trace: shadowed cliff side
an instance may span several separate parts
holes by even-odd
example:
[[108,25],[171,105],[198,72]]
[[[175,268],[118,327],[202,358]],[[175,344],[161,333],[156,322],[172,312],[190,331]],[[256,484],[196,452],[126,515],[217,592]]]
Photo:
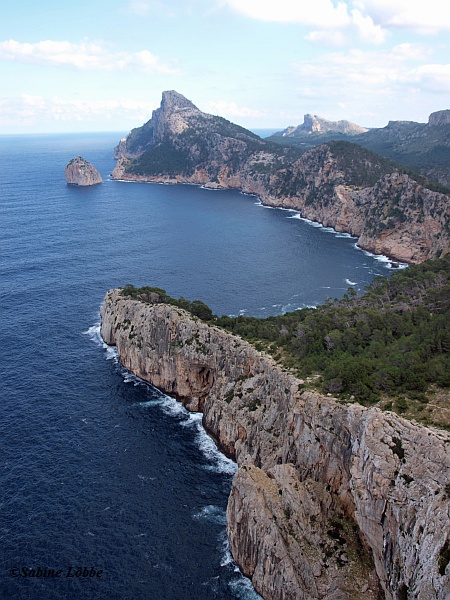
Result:
[[285,372],[269,357],[234,335],[205,323],[176,306],[146,303],[121,296],[118,289],[108,292],[101,309],[103,340],[117,346],[120,362],[135,374],[166,392],[178,397],[191,410],[202,410],[204,425],[225,452],[237,459],[238,466],[227,510],[227,528],[233,556],[257,589],[266,599],[356,599],[385,597],[391,600],[412,597],[422,600],[450,597],[450,434],[404,420],[392,413],[341,403],[313,392],[303,392],[300,380]]

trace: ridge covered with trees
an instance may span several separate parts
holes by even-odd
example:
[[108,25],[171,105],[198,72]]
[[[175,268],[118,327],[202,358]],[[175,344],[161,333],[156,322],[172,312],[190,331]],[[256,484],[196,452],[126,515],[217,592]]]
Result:
[[[375,404],[427,423],[450,428],[450,406],[447,406],[450,387],[450,254],[443,258],[428,261],[394,273],[390,278],[377,277],[360,297],[351,287],[343,299],[331,301],[315,309],[309,308],[267,318],[216,316],[202,301],[170,298],[161,288],[125,286],[120,294],[146,302],[154,303],[165,302],[184,309],[211,324],[219,326],[239,336],[272,355],[280,364],[304,380],[304,385],[316,388],[346,401],[356,401],[366,406]],[[437,397],[436,410],[430,409]]]
[[[359,298],[351,287],[342,300],[329,301],[316,309],[303,309],[282,315],[260,319],[243,316],[218,318],[215,323],[251,342],[259,349],[269,352],[282,364],[324,392],[367,405],[379,403],[385,408],[393,408],[403,414],[414,408],[414,417],[426,421],[428,413],[422,414],[431,396],[429,392],[450,389],[450,255],[440,259],[431,260],[395,273],[389,278],[377,277]],[[445,422],[450,423],[450,410]]]

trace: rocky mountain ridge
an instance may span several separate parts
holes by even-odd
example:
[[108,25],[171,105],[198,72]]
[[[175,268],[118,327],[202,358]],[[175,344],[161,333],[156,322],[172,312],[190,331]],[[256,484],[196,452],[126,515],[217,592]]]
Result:
[[370,129],[350,122],[346,120],[332,121],[323,118],[317,115],[307,114],[304,117],[304,123],[297,126],[291,126],[280,132],[273,134],[274,137],[301,137],[305,135],[318,134],[323,134],[328,132],[339,133],[351,136],[366,132]]
[[365,148],[415,170],[424,176],[450,188],[450,110],[440,110],[429,115],[428,123],[419,123],[411,121],[390,121],[385,127],[367,129],[363,132],[349,132],[337,127],[326,129],[317,128],[314,132],[303,125],[276,133],[269,139],[284,144],[291,144],[305,149],[333,139],[347,140],[358,144]]
[[377,253],[382,253],[401,261],[418,262],[447,253],[450,249],[450,226],[449,199],[447,195],[428,189],[426,181],[400,171],[392,163],[356,145],[343,142],[331,142],[304,152],[270,143],[246,130],[223,119],[202,112],[177,92],[164,92],[161,106],[144,126],[135,130],[116,147],[115,155],[119,159],[112,175],[115,179],[177,183],[192,183],[214,188],[234,188],[259,196],[264,204],[298,210],[302,216],[356,236],[361,247]]
[[303,390],[303,382],[284,371],[270,358],[236,336],[205,323],[175,306],[147,303],[122,296],[119,290],[108,291],[101,309],[103,340],[117,346],[120,362],[138,376],[183,401],[189,410],[202,410],[204,425],[226,453],[239,463],[227,509],[227,529],[233,556],[264,598],[276,600],[312,599],[353,600],[385,597],[389,600],[447,598],[450,594],[450,434],[408,422],[394,414],[356,405],[342,405],[332,398]]

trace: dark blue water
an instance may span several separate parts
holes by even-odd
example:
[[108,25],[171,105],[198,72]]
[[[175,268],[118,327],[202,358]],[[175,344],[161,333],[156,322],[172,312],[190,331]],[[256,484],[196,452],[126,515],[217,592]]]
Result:
[[[171,295],[202,299],[218,314],[267,315],[322,302],[328,297],[341,296],[350,284],[361,290],[375,275],[388,273],[387,264],[354,248],[355,241],[299,220],[295,213],[258,207],[256,199],[233,191],[208,191],[196,187],[122,183],[107,180],[113,167],[112,150],[122,134],[0,137],[1,425],[1,598],[34,600],[125,599],[175,600],[255,598],[254,592],[230,559],[225,538],[225,507],[235,466],[213,449],[212,443],[202,430],[198,415],[190,416],[181,406],[127,374],[98,338],[98,310],[106,290],[127,283],[164,287]],[[66,186],[63,170],[69,159],[80,153],[97,167],[106,181],[103,185],[85,189]],[[60,578],[12,577],[9,569],[36,569],[62,569]],[[78,567],[102,571],[101,577],[65,577],[69,566],[74,574]]]

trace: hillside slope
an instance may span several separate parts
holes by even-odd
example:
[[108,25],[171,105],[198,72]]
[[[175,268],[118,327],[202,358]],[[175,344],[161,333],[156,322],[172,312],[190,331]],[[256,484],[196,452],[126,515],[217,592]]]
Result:
[[409,121],[391,121],[384,128],[373,128],[364,132],[339,126],[341,121],[322,127],[311,127],[305,117],[305,123],[296,127],[292,127],[274,134],[268,139],[277,143],[300,148],[304,150],[334,139],[347,140],[358,144],[367,149],[377,153],[414,170],[433,181],[444,186],[450,187],[450,110],[442,110],[431,114],[427,123],[420,123]]

